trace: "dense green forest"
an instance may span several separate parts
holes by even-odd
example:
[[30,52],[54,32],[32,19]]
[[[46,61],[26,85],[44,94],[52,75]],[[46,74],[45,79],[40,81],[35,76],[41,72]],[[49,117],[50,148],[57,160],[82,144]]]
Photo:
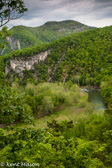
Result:
[[93,29],[93,27],[90,27],[75,21],[69,20],[64,20],[66,21],[58,22],[53,22],[53,21],[45,23],[44,25],[37,27],[33,27],[17,26],[10,29],[11,33],[12,31],[12,36],[10,40],[11,48],[8,44],[7,47],[4,51],[4,54],[11,52],[13,50],[18,50],[17,40],[18,42],[19,40],[20,48],[22,49],[37,45],[43,44],[44,43],[48,43],[66,36],[77,32],[85,31],[91,29]]
[[[90,30],[86,32],[77,33],[67,37],[60,39],[62,40],[57,40],[51,43],[41,45],[36,47],[32,47],[27,49],[22,50],[13,52],[8,55],[3,56],[2,58],[6,61],[10,59],[14,59],[21,58],[25,60],[30,56],[36,55],[36,54],[47,50],[51,48],[52,52],[48,55],[48,57],[44,62],[40,62],[40,64],[35,64],[34,70],[29,71],[25,70],[21,80],[20,78],[20,80],[22,84],[26,84],[29,79],[33,80],[38,82],[49,81],[53,82],[57,81],[60,82],[65,81],[72,80],[73,83],[76,83],[80,85],[95,85],[100,86],[101,82],[105,81],[111,74],[112,45],[112,26],[108,27]],[[17,76],[17,74],[11,73],[13,74]],[[49,73],[48,71],[49,68]],[[9,77],[10,79],[10,74]]]
[[[12,167],[17,167],[16,162],[20,166],[23,164],[32,164],[32,167],[49,168],[111,168],[112,166],[112,75],[112,26],[108,27],[96,29],[71,35],[47,44],[41,45],[18,51],[16,51],[0,57],[0,124],[5,127],[0,129],[0,162],[7,164],[6,161]],[[29,57],[52,48],[52,52],[48,56],[45,61],[35,64],[34,70],[25,70],[22,77],[13,70],[5,77],[5,68],[6,64],[10,64],[10,59],[22,59],[27,60]],[[34,121],[37,119],[44,118],[44,116],[50,116],[54,114],[61,108],[67,108],[71,106],[84,110],[83,112],[86,116],[76,120],[64,120],[60,122],[55,119],[54,121],[48,122],[46,128],[38,128]],[[80,86],[95,86],[99,87],[101,92],[108,107],[109,108],[102,113],[96,113],[89,102],[87,94],[80,91]],[[22,128],[21,123],[25,123]],[[20,126],[16,127],[18,122]]]

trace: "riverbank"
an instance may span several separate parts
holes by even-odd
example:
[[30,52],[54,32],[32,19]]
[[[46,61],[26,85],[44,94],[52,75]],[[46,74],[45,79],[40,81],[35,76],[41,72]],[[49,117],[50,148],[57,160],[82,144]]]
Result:
[[100,86],[89,86],[85,85],[87,86],[80,86],[81,89],[94,90],[100,90]]
[[88,94],[88,101],[93,104],[94,110],[104,110],[108,109],[107,105],[106,105],[103,97],[100,92],[100,87],[96,86],[88,86],[90,87],[86,86],[81,86],[80,89],[80,91],[85,92],[89,93]]

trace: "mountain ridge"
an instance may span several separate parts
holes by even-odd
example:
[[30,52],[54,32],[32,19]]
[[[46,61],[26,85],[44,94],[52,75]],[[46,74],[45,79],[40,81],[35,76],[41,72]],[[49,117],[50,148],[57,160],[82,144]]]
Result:
[[4,54],[8,53],[14,50],[22,49],[32,47],[30,46],[40,45],[40,44],[52,42],[63,37],[70,35],[74,33],[76,33],[84,31],[91,29],[94,29],[94,27],[87,26],[79,22],[71,20],[66,20],[62,21],[50,21],[45,23],[45,24],[38,27],[32,27],[20,26],[16,26],[10,29],[12,32],[12,37],[9,39],[10,47],[7,46],[7,50],[6,48]]
[[[16,71],[16,69],[10,68],[10,58],[11,60],[15,60],[24,59],[26,61],[24,65],[21,65],[21,66],[23,70],[23,76],[24,76],[22,80],[27,82],[28,77],[32,80],[34,79],[38,82],[47,81],[55,82],[56,81],[60,81],[64,82],[70,80],[74,80],[82,85],[87,85],[85,84],[90,83],[93,85],[99,85],[101,80],[100,81],[101,76],[103,79],[103,74],[110,74],[111,72],[112,52],[111,48],[111,44],[112,26],[111,26],[103,28],[99,28],[71,35],[57,40],[51,43],[47,43],[42,45],[33,47],[18,51],[13,52],[8,55],[4,56],[3,56],[6,61],[5,62],[9,63],[9,69]],[[39,53],[41,58],[41,53],[44,52],[49,51],[47,50],[52,49],[50,54],[46,56],[46,60],[41,62],[39,59],[39,64],[33,64],[33,70],[28,71],[27,67],[30,66],[29,62],[27,61],[29,58],[38,55]],[[15,66],[15,68],[19,66],[17,62]],[[34,62],[38,62],[35,59]],[[18,76],[20,74],[14,74]]]

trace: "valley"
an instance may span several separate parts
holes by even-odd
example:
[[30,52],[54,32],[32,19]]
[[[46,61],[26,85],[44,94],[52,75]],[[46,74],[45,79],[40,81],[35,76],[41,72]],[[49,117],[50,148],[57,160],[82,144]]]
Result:
[[[91,28],[88,30],[84,27],[79,30],[78,26],[82,26],[78,23],[74,22],[77,26],[78,33],[72,33],[76,30],[72,30],[73,22],[62,22],[65,24],[66,30],[63,29],[59,23],[53,22],[49,22],[44,25],[49,31],[53,31],[54,37],[59,37],[59,38],[44,39],[42,43],[37,43],[33,36],[29,32],[37,33],[35,30],[27,28],[28,35],[24,38],[23,45],[23,49],[11,52],[5,55],[0,56],[0,123],[3,128],[0,128],[0,162],[10,162],[14,163],[19,162],[34,163],[38,163],[41,168],[111,168],[112,162],[112,72],[112,26],[101,28]],[[84,90],[88,91],[88,88],[99,88],[100,94],[94,90],[94,92],[90,91],[91,94],[82,91]],[[30,34],[34,42],[33,44],[30,38],[31,45],[37,44],[31,48],[29,42],[27,46],[24,45],[30,36]],[[97,108],[96,110],[97,102],[90,103],[96,99],[101,102],[103,109]],[[56,35],[56,31],[61,35],[60,37]],[[23,34],[26,28],[23,26]],[[93,100],[90,100],[92,95]],[[84,30],[83,33],[79,31]]]

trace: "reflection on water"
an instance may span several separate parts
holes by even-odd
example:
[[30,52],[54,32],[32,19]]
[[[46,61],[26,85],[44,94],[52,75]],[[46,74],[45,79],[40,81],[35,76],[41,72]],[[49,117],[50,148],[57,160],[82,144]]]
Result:
[[102,96],[98,90],[91,90],[93,91],[89,91],[88,94],[88,101],[92,103],[93,103],[94,107],[95,110],[99,110],[103,109],[103,110],[107,109],[107,107]]

